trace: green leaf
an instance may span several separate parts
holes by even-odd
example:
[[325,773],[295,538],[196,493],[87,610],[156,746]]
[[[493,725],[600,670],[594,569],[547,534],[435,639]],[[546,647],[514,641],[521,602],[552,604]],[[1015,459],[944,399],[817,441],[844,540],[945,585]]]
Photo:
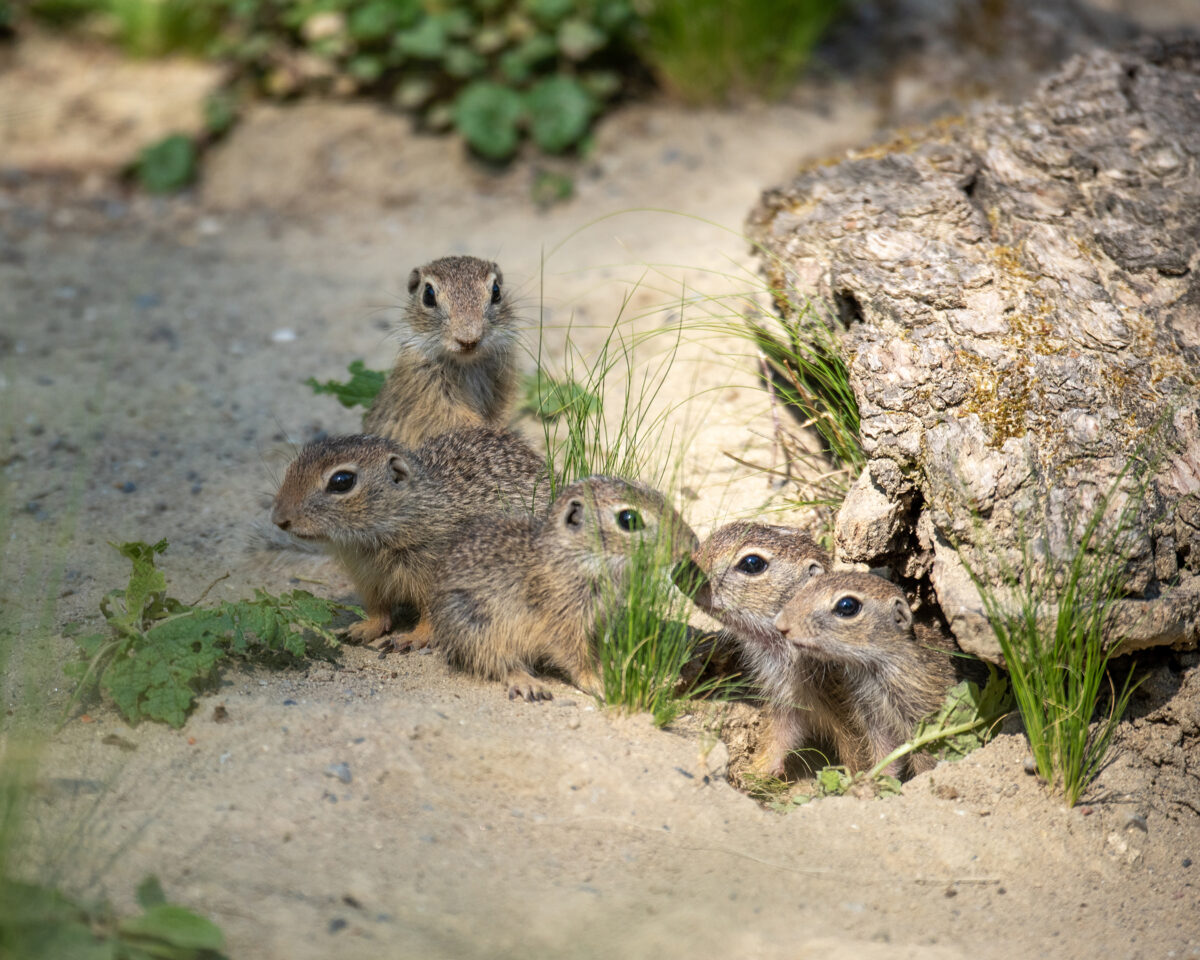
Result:
[[492,160],[505,160],[515,152],[519,138],[518,125],[523,113],[522,97],[513,90],[492,82],[478,81],[467,86],[458,97],[455,106],[455,122],[457,128],[474,151]]
[[347,71],[355,80],[368,84],[373,83],[381,77],[384,71],[384,63],[380,57],[370,54],[360,54],[352,59],[347,66]]
[[505,78],[514,83],[520,83],[530,78],[539,64],[557,54],[557,45],[552,37],[542,34],[536,34],[521,42],[517,47],[500,56],[500,69]]
[[540,80],[527,94],[527,103],[531,118],[531,132],[534,140],[541,148],[551,153],[561,152],[579,140],[587,130],[595,105],[594,99],[580,83],[571,77],[559,75]]
[[136,898],[141,908],[146,909],[166,903],[166,898],[160,881],[157,876],[152,874],[146,876],[136,889]]
[[152,545],[141,542],[127,542],[119,545],[109,544],[133,563],[128,587],[123,591],[126,613],[124,617],[113,618],[128,626],[140,624],[144,620],[147,607],[153,604],[155,596],[165,594],[166,583],[164,574],[156,568],[154,556],[165,551],[168,542],[164,539]]
[[520,409],[546,422],[553,422],[569,411],[581,416],[590,414],[598,409],[599,397],[572,380],[559,381],[542,371],[524,377],[524,399]]
[[487,61],[481,56],[469,47],[459,44],[455,44],[448,49],[443,62],[444,70],[451,76],[458,78],[468,78],[481,74],[486,67]]
[[577,0],[525,0],[521,6],[542,23],[553,26],[573,12]]
[[564,55],[575,61],[582,61],[605,46],[609,40],[606,34],[585,20],[577,17],[573,17],[562,22],[557,30],[557,45]]
[[310,386],[315,394],[333,394],[345,408],[357,406],[369,407],[383,387],[387,376],[386,372],[367,369],[363,361],[355,360],[349,366],[350,380],[345,382],[329,380],[322,384],[312,377],[304,382]]
[[210,921],[181,906],[169,904],[161,904],[148,909],[143,915],[121,921],[118,928],[121,935],[131,939],[147,941],[159,941],[181,949],[220,951],[224,950],[224,936],[220,928]]
[[232,95],[226,92],[216,92],[207,97],[204,104],[205,129],[214,136],[219,136],[230,130],[237,118],[237,112],[236,103]]
[[166,193],[178,191],[192,182],[196,167],[196,148],[191,139],[183,134],[173,134],[144,149],[139,158],[136,169],[137,179],[146,190],[156,193]]
[[375,0],[375,2],[368,2],[351,10],[348,20],[348,29],[351,36],[358,41],[374,41],[384,39],[397,27],[398,13],[396,6],[388,0]]
[[396,50],[415,59],[438,60],[444,55],[449,41],[446,26],[439,18],[427,16],[415,26],[399,33],[394,38],[393,45]]

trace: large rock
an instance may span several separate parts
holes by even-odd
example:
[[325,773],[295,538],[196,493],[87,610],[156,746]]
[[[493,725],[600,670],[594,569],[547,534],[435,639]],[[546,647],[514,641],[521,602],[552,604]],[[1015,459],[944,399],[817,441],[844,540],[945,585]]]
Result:
[[1117,501],[1137,508],[1122,546],[1129,556],[1126,599],[1113,617],[1127,650],[1155,644],[1194,645],[1200,633],[1200,104],[1200,39],[1179,39],[1075,57],[1019,107],[986,106],[969,119],[801,173],[790,185],[767,192],[750,218],[750,232],[763,246],[771,285],[822,301],[844,328],[843,342],[862,416],[862,438],[869,462],[838,516],[838,551],[848,560],[891,565],[908,578],[930,578],[943,611],[963,648],[998,661],[999,651],[956,543],[990,584],[1003,588],[1003,568],[1044,570],[1046,558],[1072,556],[1091,513],[1120,478]]

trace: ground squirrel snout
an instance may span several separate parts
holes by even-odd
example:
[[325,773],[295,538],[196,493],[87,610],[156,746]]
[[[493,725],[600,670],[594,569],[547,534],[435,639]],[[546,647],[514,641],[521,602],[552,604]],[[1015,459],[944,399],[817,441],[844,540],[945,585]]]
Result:
[[423,614],[417,635],[406,637],[406,643],[420,645],[428,641],[427,605],[436,564],[464,527],[481,517],[507,513],[525,515],[545,505],[548,489],[544,460],[515,435],[476,428],[434,438],[414,450],[382,437],[356,435],[330,438],[308,444],[288,468],[274,503],[272,521],[294,536],[323,543],[348,572],[363,600],[369,618],[349,629],[351,639],[366,643],[390,632],[397,607],[414,606]]
[[452,664],[482,678],[504,681],[511,696],[533,701],[551,697],[534,675],[543,668],[559,673],[588,693],[601,693],[594,646],[603,618],[626,594],[632,556],[640,548],[660,550],[664,567],[686,556],[697,544],[694,533],[660,493],[641,484],[597,475],[566,487],[542,516],[476,524],[467,530],[439,567],[437,590],[431,604],[431,623]]
[[364,418],[364,431],[412,445],[453,430],[481,425],[501,429],[507,424],[516,390],[516,317],[503,286],[502,272],[494,262],[469,256],[451,256],[438,259],[413,270],[408,279],[408,299],[397,332],[400,345],[395,364],[382,389]]

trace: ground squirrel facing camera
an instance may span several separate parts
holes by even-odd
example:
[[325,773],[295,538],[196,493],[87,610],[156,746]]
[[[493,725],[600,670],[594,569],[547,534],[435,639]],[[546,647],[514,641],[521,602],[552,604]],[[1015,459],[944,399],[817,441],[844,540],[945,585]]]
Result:
[[[760,658],[756,672],[774,704],[802,704],[809,709],[781,713],[790,724],[776,729],[772,773],[781,774],[786,751],[813,737],[831,742],[841,762],[852,772],[872,768],[910,737],[917,721],[940,707],[955,677],[949,651],[916,640],[912,613],[901,589],[872,573],[838,573],[816,576],[794,593],[774,621],[781,644]],[[930,769],[937,761],[927,754],[911,754],[888,765],[885,772],[897,777]]]
[[515,316],[504,291],[502,274],[496,263],[469,256],[451,256],[438,259],[413,270],[408,281],[409,298],[399,329],[400,347],[393,369],[363,421],[364,431],[415,446],[432,437],[454,430],[479,426],[503,429],[507,424],[516,389]]
[[386,438],[362,435],[327,438],[308,444],[288,468],[274,503],[272,521],[297,538],[323,542],[349,573],[364,602],[368,618],[348,630],[351,640],[368,643],[391,631],[397,607],[415,605],[422,615],[416,631],[387,646],[422,646],[429,641],[427,607],[436,564],[465,528],[482,516],[505,514],[528,515],[547,501],[544,460],[515,435],[477,428],[436,437],[413,450]]
[[605,615],[626,594],[630,559],[635,548],[662,549],[665,565],[685,557],[697,545],[694,533],[658,491],[629,481],[596,475],[567,487],[539,518],[508,518],[472,526],[445,556],[437,574],[437,588],[430,606],[432,630],[453,666],[506,684],[510,698],[521,697],[531,702],[551,697],[533,674],[544,666],[561,673],[585,692],[600,694],[595,645]]
[[723,623],[727,629],[717,639],[717,649],[723,652],[731,644],[737,648],[736,660],[764,687],[768,733],[756,763],[773,776],[782,776],[784,763],[790,751],[806,738],[803,724],[810,701],[819,700],[819,688],[805,689],[799,702],[791,689],[779,689],[770,681],[788,670],[787,648],[773,621],[789,598],[812,577],[824,574],[830,568],[830,557],[807,534],[797,528],[748,522],[733,522],[714,531],[685,564],[676,569],[675,579],[699,607]]

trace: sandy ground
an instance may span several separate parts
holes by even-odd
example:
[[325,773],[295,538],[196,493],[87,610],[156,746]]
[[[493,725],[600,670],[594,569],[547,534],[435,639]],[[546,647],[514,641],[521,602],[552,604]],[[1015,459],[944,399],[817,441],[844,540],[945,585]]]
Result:
[[[643,718],[619,718],[562,684],[547,705],[507,702],[500,687],[453,676],[437,656],[390,656],[347,647],[339,663],[296,672],[230,670],[180,732],[149,724],[131,730],[104,704],[43,739],[23,870],[127,908],[143,875],[157,872],[171,897],[218,920],[235,958],[580,956],[826,958],[1199,957],[1200,683],[1192,653],[1159,656],[1108,767],[1083,806],[1068,810],[1022,769],[1024,739],[1011,731],[957,765],[942,764],[887,801],[837,797],[778,815],[731,788],[724,775],[753,711],[696,714],[661,732]],[[701,537],[726,518],[776,509],[782,498],[765,477],[730,460],[772,461],[770,413],[743,343],[703,331],[701,305],[682,301],[754,288],[754,262],[738,230],[757,193],[797,165],[869,141],[880,122],[868,99],[832,87],[815,106],[683,113],[666,105],[633,106],[603,121],[572,200],[542,213],[531,204],[532,163],[498,176],[465,159],[454,143],[414,136],[405,122],[359,106],[260,107],[216,154],[197,193],[167,202],[128,194],[96,173],[26,175],[0,156],[0,416],[5,493],[3,608],[19,629],[3,690],[10,723],[39,722],[66,703],[64,622],[97,620],[98,598],[125,580],[127,565],[106,542],[167,537],[172,545],[162,562],[176,595],[190,599],[226,571],[213,596],[241,597],[251,585],[287,590],[297,569],[248,556],[244,544],[295,441],[357,428],[358,416],[302,386],[306,376],[338,377],[355,357],[381,368],[391,362],[387,334],[410,266],[449,252],[494,256],[521,297],[532,352],[540,313],[547,356],[556,361],[568,337],[586,355],[606,337],[626,298],[627,331],[686,328],[662,394],[677,441],[659,444],[663,463],[682,463],[680,506]],[[348,582],[327,565],[304,568],[314,591],[348,597]],[[653,369],[673,339],[665,334],[638,345],[637,363]],[[29,109],[58,110],[38,73]],[[328,774],[345,763],[349,783]]]

